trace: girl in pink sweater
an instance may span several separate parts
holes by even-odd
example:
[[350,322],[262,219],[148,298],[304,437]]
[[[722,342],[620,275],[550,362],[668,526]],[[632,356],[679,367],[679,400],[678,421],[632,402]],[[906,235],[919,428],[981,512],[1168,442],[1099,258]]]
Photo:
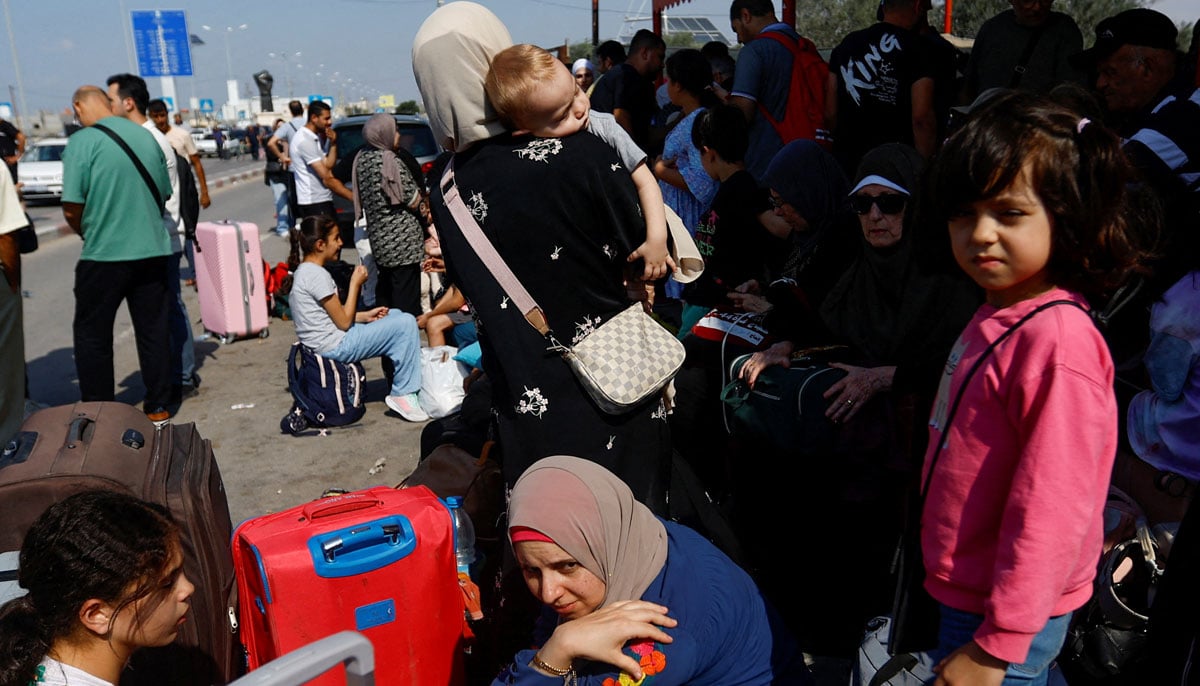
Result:
[[1112,385],[1114,369],[1106,344],[1088,316],[1086,296],[1101,296],[1134,272],[1143,254],[1136,246],[1125,217],[1128,170],[1117,136],[1042,97],[1014,92],[992,101],[947,142],[933,171],[932,204],[947,223],[955,260],[988,294],[950,353],[930,422],[931,433],[924,474],[926,486],[921,535],[928,592],[942,605],[936,684],[1045,684],[1048,668],[1064,642],[1071,613],[1089,598],[1102,540],[1102,513],[1117,443],[1117,409]]

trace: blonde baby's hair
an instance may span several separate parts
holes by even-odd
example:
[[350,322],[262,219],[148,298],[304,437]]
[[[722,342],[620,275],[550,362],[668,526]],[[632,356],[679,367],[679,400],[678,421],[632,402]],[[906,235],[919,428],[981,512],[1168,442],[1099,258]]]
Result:
[[485,83],[486,94],[502,123],[509,128],[520,128],[520,123],[531,113],[528,106],[529,97],[542,84],[549,81],[564,65],[548,51],[530,44],[517,44],[503,50],[493,57]]

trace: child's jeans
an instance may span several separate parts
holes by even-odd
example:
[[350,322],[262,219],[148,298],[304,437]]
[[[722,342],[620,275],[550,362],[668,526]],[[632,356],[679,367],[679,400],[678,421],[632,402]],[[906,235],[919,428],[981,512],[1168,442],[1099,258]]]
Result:
[[389,396],[399,396],[418,392],[420,388],[420,340],[415,318],[410,314],[396,310],[390,310],[385,318],[364,324],[356,323],[347,331],[338,346],[322,354],[326,357],[345,363],[355,362],[385,355],[394,363],[394,373]]
[[[1067,614],[1050,618],[1045,626],[1034,638],[1024,663],[1009,665],[1003,682],[1004,686],[1045,686],[1048,682],[1049,668],[1063,646],[1072,614]],[[962,611],[940,604],[941,620],[939,628],[939,646],[931,655],[935,665],[955,650],[973,640],[973,636],[984,620],[983,616]]]

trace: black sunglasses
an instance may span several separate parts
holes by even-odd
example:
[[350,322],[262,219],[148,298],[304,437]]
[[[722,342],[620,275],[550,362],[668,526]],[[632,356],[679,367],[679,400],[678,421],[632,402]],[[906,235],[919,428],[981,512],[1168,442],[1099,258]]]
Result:
[[865,215],[869,213],[873,204],[878,207],[881,213],[888,215],[902,214],[907,203],[907,196],[899,194],[890,193],[877,196],[858,194],[850,196],[850,204],[853,211],[859,215]]

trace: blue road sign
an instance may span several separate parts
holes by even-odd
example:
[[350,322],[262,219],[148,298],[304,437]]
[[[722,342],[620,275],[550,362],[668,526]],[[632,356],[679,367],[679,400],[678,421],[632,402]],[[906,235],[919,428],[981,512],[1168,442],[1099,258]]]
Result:
[[199,111],[208,113],[214,111],[214,101],[211,99],[199,99]]
[[174,111],[175,109],[173,98],[164,96],[162,99],[167,107],[167,111],[170,112]]
[[134,38],[140,75],[144,77],[162,76],[189,76],[193,75],[185,11],[181,10],[131,10]]

